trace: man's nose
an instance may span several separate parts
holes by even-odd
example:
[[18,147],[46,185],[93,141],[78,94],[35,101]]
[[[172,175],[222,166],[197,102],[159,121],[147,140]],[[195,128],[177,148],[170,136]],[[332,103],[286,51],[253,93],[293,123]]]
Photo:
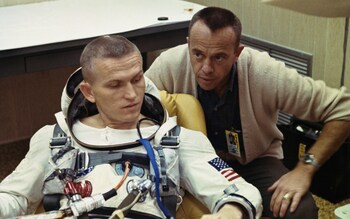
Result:
[[205,72],[207,74],[213,72],[212,64],[210,59],[208,58],[204,60],[202,68],[203,72]]
[[129,99],[132,99],[136,97],[136,92],[134,87],[132,83],[127,83],[126,87],[125,88],[125,97]]

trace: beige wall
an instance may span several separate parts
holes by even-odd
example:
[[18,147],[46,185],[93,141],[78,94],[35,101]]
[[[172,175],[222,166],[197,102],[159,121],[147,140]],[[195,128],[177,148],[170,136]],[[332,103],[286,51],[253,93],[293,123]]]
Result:
[[[189,0],[189,1],[209,6],[217,6],[229,9],[235,13],[241,20],[243,27],[243,33],[252,36],[288,47],[307,52],[313,54],[313,78],[325,80],[327,84],[333,87],[339,87],[340,85],[343,55],[343,48],[345,24],[345,18],[326,18],[301,14],[301,13],[275,7],[261,3],[261,0]],[[348,37],[348,48],[345,75],[345,81],[344,85],[350,88],[350,34]]]

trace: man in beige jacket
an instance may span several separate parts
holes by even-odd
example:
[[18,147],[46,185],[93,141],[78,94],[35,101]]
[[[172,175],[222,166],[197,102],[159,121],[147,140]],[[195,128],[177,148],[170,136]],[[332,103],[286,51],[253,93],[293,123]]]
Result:
[[[310,78],[299,75],[296,70],[287,68],[284,63],[275,60],[266,53],[244,47],[240,44],[241,30],[241,24],[239,20],[232,12],[221,8],[210,7],[203,9],[193,16],[189,26],[189,34],[186,45],[181,45],[162,53],[145,73],[156,85],[161,90],[165,90],[171,93],[187,93],[196,96],[201,103],[205,112],[208,136],[220,156],[240,173],[248,181],[258,187],[262,195],[264,209],[263,216],[294,218],[317,218],[317,208],[311,195],[308,191],[314,174],[324,162],[334,154],[349,134],[350,126],[350,95],[345,88],[335,89],[328,87],[321,81],[315,81]],[[276,125],[279,111],[290,113],[301,119],[324,122],[324,126],[321,134],[304,159],[300,161],[294,169],[290,171],[280,162],[283,157],[282,142],[283,136]]]

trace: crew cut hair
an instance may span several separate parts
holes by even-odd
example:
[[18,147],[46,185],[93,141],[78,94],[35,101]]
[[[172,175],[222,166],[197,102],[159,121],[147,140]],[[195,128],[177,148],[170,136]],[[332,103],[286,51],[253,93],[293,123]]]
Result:
[[110,36],[102,36],[95,39],[88,43],[84,49],[81,55],[80,60],[80,64],[82,68],[83,77],[86,79],[87,74],[93,74],[93,62],[95,59],[112,58],[122,58],[134,52],[140,53],[136,45],[131,42],[126,38],[120,35]]
[[240,20],[234,13],[229,10],[223,8],[215,7],[207,7],[203,9],[194,14],[190,22],[188,32],[188,36],[190,36],[190,33],[193,26],[197,21],[201,21],[213,32],[223,28],[230,27],[232,28],[236,35],[236,42],[233,42],[237,45],[235,46],[238,47],[240,43],[241,38],[242,26]]

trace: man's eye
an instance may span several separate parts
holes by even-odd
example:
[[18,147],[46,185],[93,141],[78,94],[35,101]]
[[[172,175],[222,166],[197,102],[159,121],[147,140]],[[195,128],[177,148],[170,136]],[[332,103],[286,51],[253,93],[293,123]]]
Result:
[[117,83],[110,83],[109,86],[110,87],[114,88],[119,87],[120,84],[116,82]]
[[222,56],[216,56],[215,59],[217,62],[220,62],[224,60],[224,57]]
[[198,59],[202,59],[203,55],[200,53],[194,53],[195,58]]
[[139,82],[143,77],[143,75],[137,77],[132,81],[135,83]]

